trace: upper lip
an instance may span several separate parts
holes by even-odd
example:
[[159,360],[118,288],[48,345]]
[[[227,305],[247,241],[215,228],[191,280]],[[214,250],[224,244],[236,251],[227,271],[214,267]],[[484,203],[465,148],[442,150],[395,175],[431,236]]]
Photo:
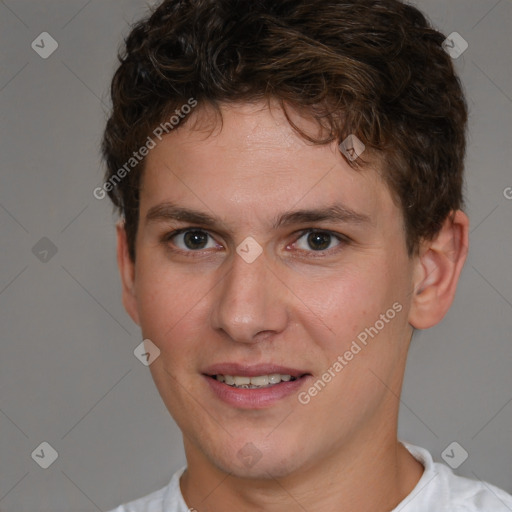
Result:
[[309,373],[309,372],[295,368],[292,368],[270,363],[264,363],[253,365],[234,363],[224,363],[220,363],[209,366],[202,373],[210,376],[217,375],[243,376],[252,377],[264,375],[276,374],[289,375],[297,378]]

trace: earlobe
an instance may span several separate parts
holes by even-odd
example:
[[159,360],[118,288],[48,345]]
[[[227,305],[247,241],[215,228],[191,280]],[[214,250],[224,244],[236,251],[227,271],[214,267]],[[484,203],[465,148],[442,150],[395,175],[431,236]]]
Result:
[[445,221],[441,229],[434,239],[423,243],[416,264],[414,275],[414,287],[409,318],[409,324],[418,329],[426,329],[439,323],[444,317],[451,305],[455,296],[458,280],[467,256],[468,246],[469,220],[465,213],[459,210],[450,215]]
[[126,231],[122,221],[116,225],[117,235],[117,261],[122,283],[122,298],[125,309],[135,323],[140,326],[135,289],[135,264],[131,259],[129,255]]

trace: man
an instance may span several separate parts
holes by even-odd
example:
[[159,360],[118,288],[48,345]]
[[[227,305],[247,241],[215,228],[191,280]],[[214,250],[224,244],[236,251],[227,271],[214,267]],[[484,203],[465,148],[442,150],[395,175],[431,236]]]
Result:
[[394,0],[253,0],[167,0],[131,30],[112,84],[113,110],[105,131],[103,150],[108,167],[105,188],[123,216],[118,228],[118,256],[125,308],[142,330],[152,375],[163,401],[183,433],[187,463],[164,488],[116,511],[246,511],[385,512],[512,511],[512,498],[492,485],[455,476],[446,466],[434,463],[427,451],[397,440],[397,415],[407,353],[414,329],[426,329],[442,321],[453,300],[468,246],[468,220],[461,208],[467,110],[461,87],[443,43],[445,37],[431,27],[416,8]]

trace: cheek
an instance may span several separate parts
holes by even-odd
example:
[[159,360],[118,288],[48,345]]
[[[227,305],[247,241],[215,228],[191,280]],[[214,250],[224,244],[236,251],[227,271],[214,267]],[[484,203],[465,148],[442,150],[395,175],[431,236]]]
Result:
[[190,331],[202,325],[197,319],[208,296],[209,286],[206,278],[200,278],[189,275],[167,265],[149,265],[141,258],[140,271],[137,276],[137,301],[142,331],[144,336],[152,340],[161,350],[165,350],[171,342],[173,346],[185,343],[192,333]]
[[[320,372],[330,381],[318,402],[328,404],[337,403],[336,409],[325,405],[330,415],[342,424],[358,414],[370,414],[387,392],[387,388],[379,382],[379,378],[387,382],[396,371],[406,352],[404,329],[406,322],[406,313],[401,290],[405,289],[405,274],[396,263],[386,262],[379,265],[375,262],[368,268],[354,268],[349,272],[340,272],[339,276],[317,281],[315,285],[297,287],[297,293],[308,307],[302,311],[300,322],[307,332],[307,336],[316,346],[316,360],[323,363]],[[353,411],[352,415],[347,415],[347,411]]]
[[349,410],[361,403],[376,404],[386,388],[379,385],[377,376],[387,381],[396,370],[398,362],[402,360],[407,346],[405,332],[407,325],[406,307],[404,302],[407,278],[407,269],[402,261],[395,259],[374,258],[370,265],[361,263],[339,273],[314,281],[303,280],[301,285],[298,279],[296,285],[297,294],[309,308],[301,309],[302,315],[298,322],[306,329],[306,336],[315,346],[316,361],[322,361],[321,373],[330,370],[335,376],[323,399],[329,402],[333,400]]
[[381,314],[393,305],[391,284],[381,277],[386,275],[374,268],[370,272],[363,268],[353,268],[349,270],[344,270],[311,280],[302,278],[297,280],[292,287],[306,308],[301,308],[310,320],[303,319],[303,324],[319,331],[315,334],[311,333],[313,339],[330,345],[337,350],[350,343],[359,332],[377,320]]

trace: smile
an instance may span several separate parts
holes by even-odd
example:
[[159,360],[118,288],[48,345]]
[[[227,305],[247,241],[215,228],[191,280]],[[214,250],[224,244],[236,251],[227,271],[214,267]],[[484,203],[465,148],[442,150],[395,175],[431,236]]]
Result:
[[242,389],[253,389],[270,387],[283,382],[287,382],[296,380],[296,377],[292,377],[291,375],[274,373],[274,374],[254,376],[252,377],[244,376],[218,375],[212,376],[218,381],[224,383],[229,386]]

